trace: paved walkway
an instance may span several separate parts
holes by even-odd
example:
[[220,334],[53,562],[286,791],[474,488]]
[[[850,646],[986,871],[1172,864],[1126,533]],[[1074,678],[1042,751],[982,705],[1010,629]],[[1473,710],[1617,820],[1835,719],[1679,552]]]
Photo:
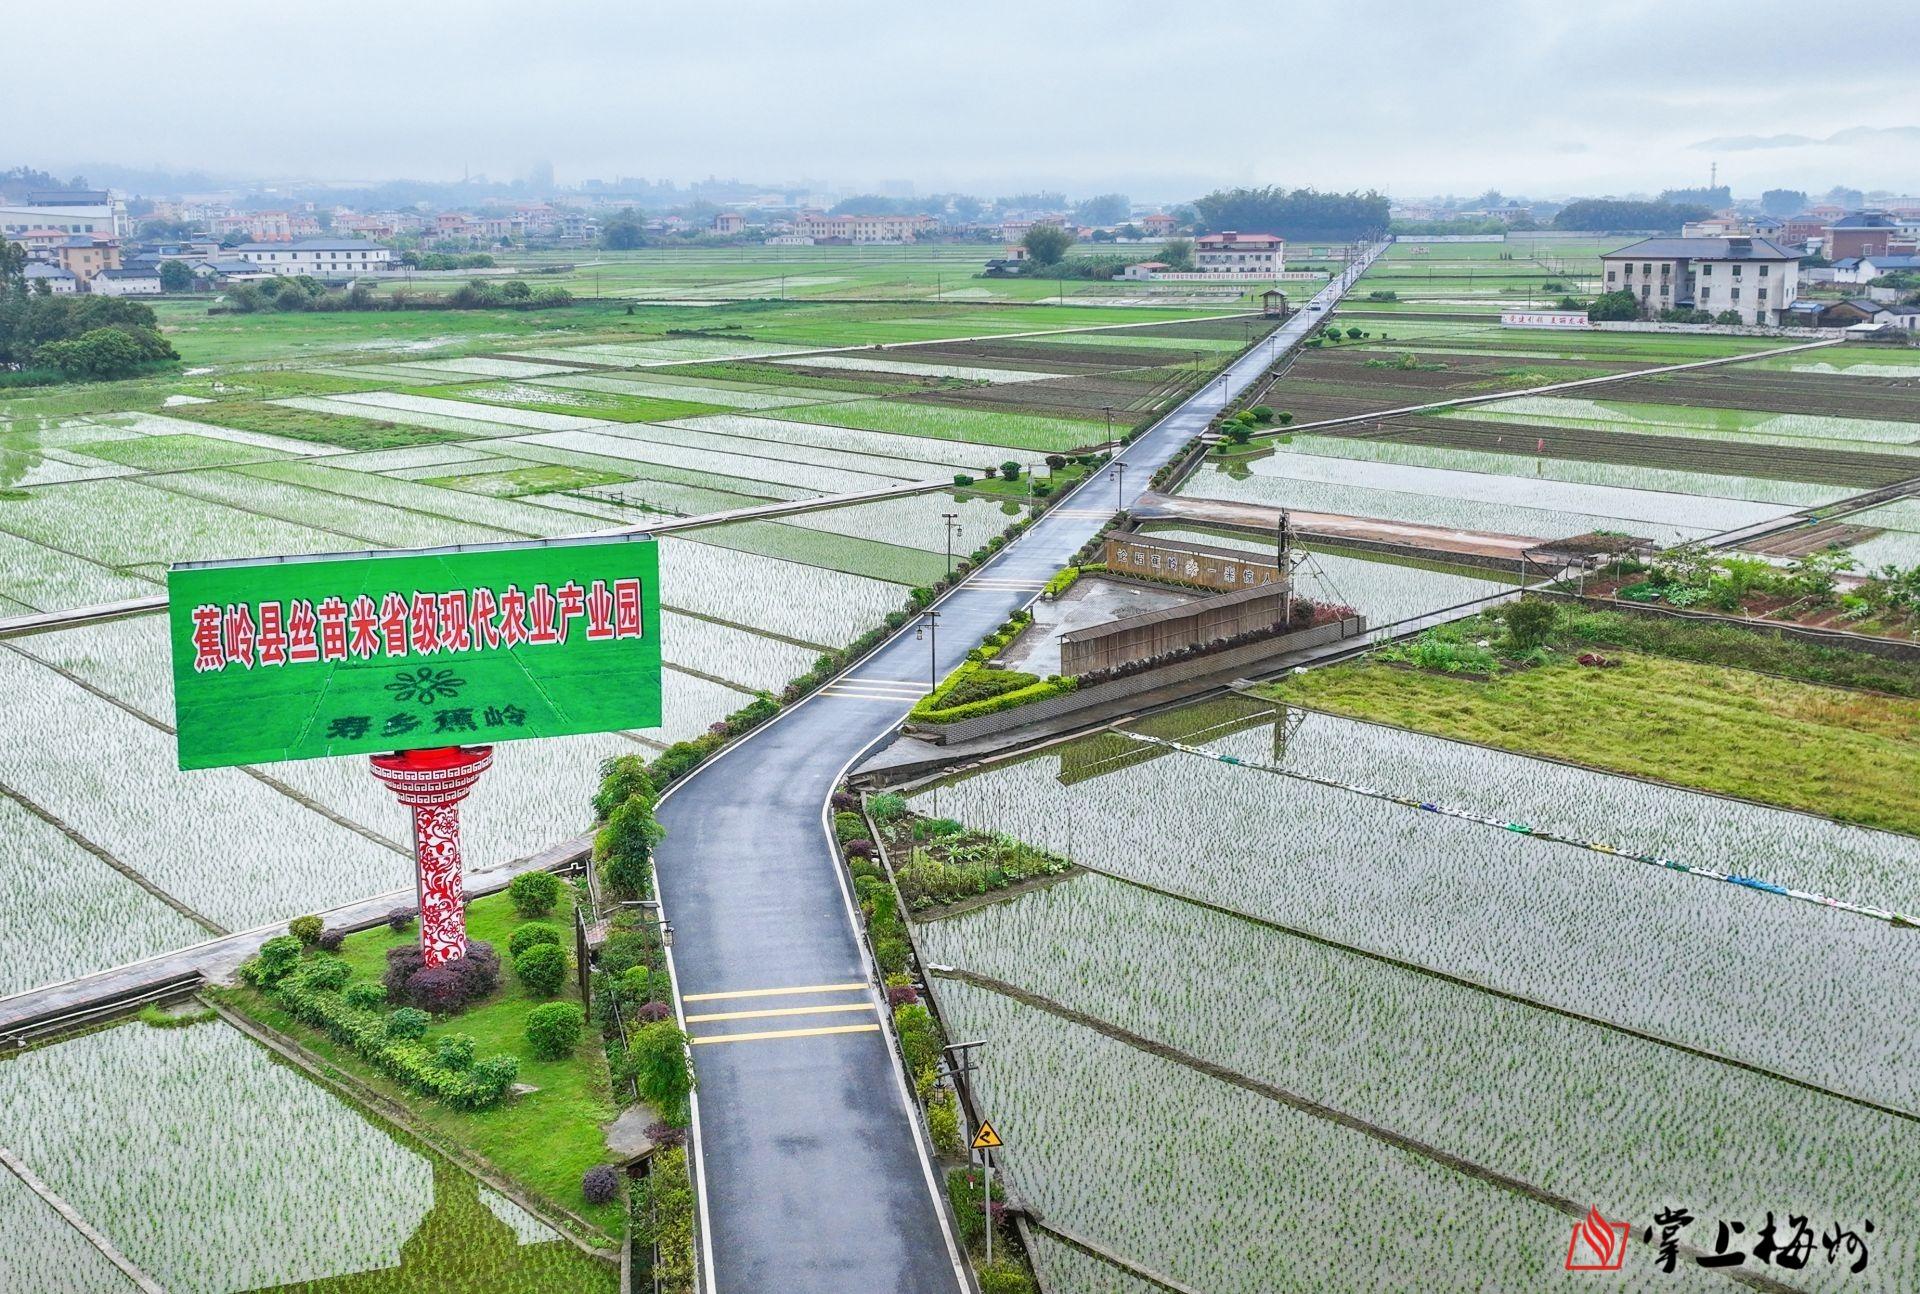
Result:
[[[240,966],[265,940],[287,932],[283,922],[229,935],[94,974],[0,998],[0,1044],[23,1034],[45,1030],[55,1021],[108,1008],[150,992],[200,980],[229,982]],[[591,837],[572,838],[541,852],[465,877],[469,898],[497,892],[522,871],[553,868],[580,857],[590,849]],[[378,925],[395,906],[414,904],[416,895],[410,888],[375,895],[319,913],[328,926],[354,930]]]
[[[716,1294],[958,1291],[969,1285],[912,1100],[896,1063],[876,975],[862,947],[854,904],[830,845],[827,799],[848,768],[893,732],[932,677],[950,671],[973,645],[1025,602],[1120,507],[1142,494],[1150,477],[1236,393],[1325,316],[1304,310],[1115,456],[1116,465],[1091,478],[937,604],[937,628],[929,638],[906,628],[827,688],[787,711],[671,788],[658,809],[668,834],[656,857],[660,895],[677,933],[672,955],[698,1078],[695,1117],[703,1270]],[[1358,265],[1316,300],[1327,307],[1364,266]]]
[[[1520,563],[1526,551],[1548,541],[1540,538],[1371,518],[1288,509],[1288,515],[1299,537],[1329,540],[1351,539],[1402,545],[1436,553],[1500,558]],[[1144,494],[1130,514],[1135,520],[1235,525],[1273,532],[1278,525],[1281,509],[1265,505],[1208,498]]]

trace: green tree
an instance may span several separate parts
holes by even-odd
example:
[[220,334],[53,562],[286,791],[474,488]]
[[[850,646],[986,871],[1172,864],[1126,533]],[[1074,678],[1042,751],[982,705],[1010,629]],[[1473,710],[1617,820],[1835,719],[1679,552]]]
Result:
[[1760,199],[1762,211],[1768,215],[1782,218],[1799,214],[1805,210],[1809,203],[1808,193],[1799,190],[1779,188],[1764,191]]
[[1030,227],[1023,238],[1022,245],[1026,248],[1030,260],[1037,266],[1050,266],[1062,262],[1074,238],[1065,230],[1055,225],[1037,224]]
[[1077,221],[1090,225],[1110,225],[1118,223],[1126,218],[1130,205],[1128,197],[1120,193],[1106,193],[1084,200],[1075,206],[1074,215]]
[[652,894],[651,852],[666,833],[654,817],[651,797],[635,794],[612,811],[605,825],[595,837],[594,856],[601,868],[601,875],[610,887],[630,897],[645,898]]
[[1157,258],[1174,271],[1192,271],[1194,244],[1191,239],[1184,238],[1169,239],[1163,246]]
[[1630,291],[1624,289],[1600,295],[1586,310],[1591,321],[1621,321],[1638,319],[1640,314],[1639,301]]
[[611,250],[632,250],[647,246],[646,232],[640,218],[634,211],[628,210],[615,215],[602,225],[600,242],[603,248]]
[[693,1091],[694,1079],[686,1059],[687,1036],[669,1019],[643,1025],[633,1033],[626,1057],[626,1070],[638,1086],[642,1096],[669,1122],[685,1123],[687,1097]]
[[1556,608],[1549,602],[1533,598],[1525,598],[1509,605],[1503,610],[1509,644],[1518,652],[1530,651],[1545,644],[1552,631],[1556,616]]
[[194,285],[194,277],[192,271],[184,262],[176,260],[167,260],[162,262],[159,268],[159,277],[163,291],[170,293],[182,293],[191,291]]
[[27,261],[24,245],[0,239],[0,293],[19,294],[25,292],[25,278],[24,273]]

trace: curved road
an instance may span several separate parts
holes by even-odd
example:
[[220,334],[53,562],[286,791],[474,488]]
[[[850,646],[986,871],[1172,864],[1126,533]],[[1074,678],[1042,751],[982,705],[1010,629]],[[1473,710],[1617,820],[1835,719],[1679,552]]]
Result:
[[[854,904],[831,848],[826,801],[845,771],[896,728],[930,680],[953,669],[972,646],[1026,602],[1120,505],[1145,491],[1149,479],[1223,404],[1219,375],[1117,455],[1125,474],[1101,470],[940,601],[937,660],[908,627],[838,679],[670,788],[658,811],[668,834],[657,855],[660,897],[676,928],[672,955],[698,1080],[694,1116],[705,1288],[723,1294],[881,1294],[970,1288],[903,1078],[880,1024],[885,1004],[858,935]],[[1224,372],[1224,393],[1236,393],[1324,316],[1305,308]],[[1363,260],[1311,302],[1328,309],[1365,266]]]

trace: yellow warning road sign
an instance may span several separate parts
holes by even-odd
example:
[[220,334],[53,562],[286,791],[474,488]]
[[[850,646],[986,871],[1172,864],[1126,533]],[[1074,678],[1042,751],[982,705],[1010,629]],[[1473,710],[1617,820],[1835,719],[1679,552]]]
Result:
[[999,1135],[989,1121],[983,1121],[971,1143],[973,1150],[985,1150],[1001,1148],[1003,1144]]

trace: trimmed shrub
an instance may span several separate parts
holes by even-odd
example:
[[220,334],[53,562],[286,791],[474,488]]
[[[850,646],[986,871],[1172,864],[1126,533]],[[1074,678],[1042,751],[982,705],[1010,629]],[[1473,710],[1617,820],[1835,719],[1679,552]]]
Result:
[[650,965],[658,954],[658,937],[651,929],[641,930],[619,930],[609,936],[600,948],[599,967],[609,975],[620,976],[637,966]]
[[855,839],[866,838],[866,827],[864,821],[858,813],[843,812],[834,814],[833,822],[836,838],[843,843]]
[[577,1046],[584,1031],[584,1016],[578,1004],[556,1002],[540,1005],[528,1013],[526,1024],[526,1036],[535,1055],[544,1060],[558,1060],[572,1053]]
[[537,943],[524,950],[514,958],[515,973],[530,993],[549,998],[559,992],[565,981],[568,961],[565,953],[557,944]]
[[473,1065],[477,1043],[473,1036],[461,1033],[443,1035],[437,1040],[435,1048],[435,1061],[444,1068],[454,1070],[463,1070]]
[[290,935],[275,937],[264,942],[257,955],[242,965],[241,975],[249,983],[263,987],[273,985],[294,969],[300,960],[302,948],[299,940]]
[[271,991],[275,1000],[298,1019],[358,1053],[403,1087],[432,1097],[458,1110],[477,1110],[493,1106],[507,1095],[518,1074],[518,1062],[510,1055],[497,1055],[456,1070],[439,1063],[436,1049],[403,1034],[427,1027],[424,1012],[405,1015],[406,1007],[389,1017],[350,1006],[341,994],[311,989],[291,978]]
[[643,1024],[669,1020],[673,1018],[672,1008],[666,1002],[648,1001],[641,1004],[636,1011],[636,1018]]
[[610,1165],[594,1165],[583,1174],[581,1186],[582,1195],[588,1204],[600,1205],[612,1202],[619,1194],[620,1173]]
[[935,1065],[939,1059],[941,1051],[941,1038],[938,1027],[925,1005],[916,1003],[896,1007],[892,1013],[904,1057],[910,1070],[916,1074]]
[[973,485],[976,482],[972,476],[964,473],[958,473],[953,476],[953,481],[956,486],[965,487]]
[[386,994],[379,985],[366,982],[348,984],[342,993],[342,998],[349,1006],[363,1010],[377,1010],[386,1003]]
[[439,1014],[454,1012],[493,991],[498,986],[500,962],[492,947],[484,941],[470,940],[466,956],[430,969],[424,965],[424,955],[417,945],[404,945],[387,950],[387,968],[382,980],[390,1000]]
[[1016,481],[1019,477],[1021,470],[1021,466],[1017,461],[1009,460],[1002,463],[999,470],[1003,478],[1009,482]]
[[884,936],[876,939],[874,945],[875,956],[883,972],[887,974],[895,974],[904,971],[908,963],[909,949],[905,939],[895,936]]
[[346,931],[335,928],[323,930],[315,944],[322,952],[336,953],[343,947]]
[[423,1037],[432,1018],[424,1011],[410,1007],[402,1007],[391,1012],[386,1018],[386,1032],[389,1037],[402,1040],[416,1040]]
[[517,912],[524,917],[535,918],[544,916],[551,912],[560,898],[562,883],[558,877],[547,871],[528,871],[515,876],[507,887],[508,898]]
[[337,991],[344,987],[351,978],[351,969],[345,961],[337,957],[327,956],[309,961],[298,973],[297,978],[304,987],[324,991]]
[[529,922],[516,927],[509,939],[509,955],[516,959],[529,948],[541,944],[562,945],[561,931],[551,923]]
[[417,909],[411,906],[399,906],[390,910],[386,919],[390,929],[397,931],[403,930],[417,917]]
[[850,858],[871,858],[875,851],[874,843],[868,839],[861,837],[842,842],[844,851]]
[[1036,1287],[1033,1280],[1018,1262],[1002,1259],[989,1266],[981,1267],[978,1271],[980,1294],[1035,1294]]
[[918,992],[911,984],[888,987],[887,1000],[890,1008],[917,1004],[920,1000]]
[[929,1134],[936,1150],[940,1155],[957,1157],[965,1153],[965,1146],[960,1135],[957,1111],[950,1093],[945,1100],[938,1100],[928,1106],[927,1115]]
[[311,947],[317,943],[324,929],[324,925],[320,917],[313,915],[308,915],[295,918],[288,923],[288,932],[303,945]]

